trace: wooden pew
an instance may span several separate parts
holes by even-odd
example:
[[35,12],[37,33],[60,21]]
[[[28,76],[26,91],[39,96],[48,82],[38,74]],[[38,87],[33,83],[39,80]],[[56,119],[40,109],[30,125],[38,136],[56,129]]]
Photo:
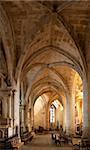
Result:
[[23,145],[25,144],[23,142],[19,142],[19,138],[17,137],[14,138],[10,140],[11,144],[11,146],[14,150],[15,149],[19,150],[22,146]]
[[86,139],[82,138],[80,144],[80,146],[82,149],[83,150],[85,147],[87,150],[90,149],[90,139],[88,139],[84,138]]
[[21,137],[21,141],[25,143],[23,144],[25,144],[30,141],[31,141],[33,137],[32,132],[27,132],[23,133],[23,135]]
[[51,136],[53,141],[54,140],[55,140],[56,145],[60,144],[58,145],[67,144],[71,143],[72,145],[72,137],[69,135],[64,134],[62,133],[63,134],[56,133],[52,133]]
[[20,150],[24,144],[24,142],[20,142],[19,138],[17,137],[19,136],[14,136],[16,137],[11,137],[5,140],[5,144],[4,149],[8,150],[17,149],[15,150]]

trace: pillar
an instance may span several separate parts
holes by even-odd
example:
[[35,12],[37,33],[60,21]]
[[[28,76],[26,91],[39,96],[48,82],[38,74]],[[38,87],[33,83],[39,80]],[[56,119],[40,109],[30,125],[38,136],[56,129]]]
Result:
[[83,95],[84,93],[83,98],[83,137],[86,137],[90,139],[90,20],[88,23],[87,30],[86,34],[87,32],[86,39],[85,51],[86,55],[85,53],[86,59],[86,61],[87,67],[85,71],[86,71],[86,73],[84,77],[83,86],[84,84]]
[[32,104],[31,111],[31,128],[34,128],[34,106]]
[[21,114],[22,118],[22,121],[21,126],[23,127],[23,131],[25,128],[24,119],[25,121],[24,116],[24,105],[22,105],[22,107],[21,111],[22,115]]
[[10,95],[9,100],[9,118],[11,118],[11,105],[12,95]]
[[70,114],[70,101],[69,96],[67,96],[66,103],[66,133],[69,134],[70,134],[71,129],[70,124],[71,120],[69,119],[71,119]]
[[84,83],[83,96],[83,137],[86,138],[90,138],[90,80],[89,77],[87,83],[85,80]]
[[24,130],[25,129],[24,118],[24,96],[23,85],[23,81],[21,84],[21,126],[23,129]]
[[17,132],[19,140],[20,138],[20,111],[19,113],[20,105],[20,87],[19,80],[17,83],[16,90],[13,91],[14,101],[14,122],[15,132]]
[[32,126],[34,129],[34,107],[33,105],[32,112]]
[[49,123],[50,125],[50,109],[49,104],[47,104],[46,109],[46,128],[48,131],[50,127]]
[[[13,94],[11,90],[10,93],[8,95],[8,100],[7,98],[8,106],[8,116],[9,120],[7,121],[9,121],[9,125],[10,125],[8,129],[8,135],[9,137],[14,135],[14,109],[13,98]],[[13,104],[13,105],[12,106],[12,104]]]
[[12,111],[12,107],[11,103],[12,99],[12,94],[11,92],[8,96],[7,101],[8,105],[7,103],[8,107],[8,115],[7,113],[8,118],[11,118]]
[[15,95],[15,91],[13,89],[11,99],[11,114],[12,122],[13,132],[13,136],[15,134],[14,125],[15,120],[14,111],[14,101]]
[[74,85],[72,89],[71,98],[71,131],[74,136],[75,132],[75,82]]
[[7,97],[4,97],[3,102],[3,117],[6,118],[7,118]]
[[[87,109],[88,117],[88,128],[87,126],[88,133],[88,137],[90,140],[90,71],[89,69],[88,76],[88,102],[87,107],[88,105]],[[90,69],[90,66],[89,67]]]

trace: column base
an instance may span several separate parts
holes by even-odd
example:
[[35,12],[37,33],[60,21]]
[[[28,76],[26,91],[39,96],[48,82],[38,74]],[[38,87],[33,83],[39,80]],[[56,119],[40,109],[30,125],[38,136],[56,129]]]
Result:
[[82,138],[85,138],[90,139],[90,127],[86,127],[88,128],[84,128],[83,131]]

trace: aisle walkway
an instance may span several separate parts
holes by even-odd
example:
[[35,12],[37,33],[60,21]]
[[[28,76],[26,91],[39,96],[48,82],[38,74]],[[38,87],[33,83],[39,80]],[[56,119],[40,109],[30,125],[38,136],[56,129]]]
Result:
[[47,135],[36,135],[31,142],[26,145],[23,146],[23,150],[72,150],[72,147],[68,145],[69,146],[64,145],[60,147],[61,146],[56,146],[55,143],[53,143],[49,134]]

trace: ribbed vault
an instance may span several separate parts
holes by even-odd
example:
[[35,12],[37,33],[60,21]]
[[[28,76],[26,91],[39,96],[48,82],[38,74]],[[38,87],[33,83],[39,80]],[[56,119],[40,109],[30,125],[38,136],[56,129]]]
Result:
[[[90,9],[90,0],[82,1],[83,0],[77,1],[28,1],[24,0],[22,1],[18,1],[0,1],[0,54],[1,54],[0,58],[2,59],[0,65],[0,76],[2,73],[3,80],[7,85],[5,83],[5,88],[10,88],[11,89],[10,93],[11,99],[14,99],[13,102],[15,104],[15,108],[13,110],[13,120],[15,119],[13,127],[18,124],[19,126],[19,110],[24,111],[26,119],[26,126],[29,121],[29,126],[32,127],[33,125],[33,108],[35,103],[37,99],[41,96],[42,102],[44,104],[44,100],[48,99],[48,109],[54,99],[58,99],[64,108],[64,124],[68,124],[67,128],[70,129],[70,124],[75,121],[73,118],[75,117],[72,112],[75,104],[75,93],[77,96],[80,91],[82,95],[82,89],[75,91],[75,87],[80,88],[81,85],[78,85],[78,81],[83,84],[85,89],[84,91],[85,99],[86,103],[88,95],[85,91],[89,86],[87,86],[87,70],[89,69],[89,65],[86,64],[89,62],[89,55],[88,57],[89,50],[87,45],[89,45],[89,35]],[[81,77],[82,78],[75,83],[76,76]],[[84,106],[86,112],[88,102]],[[28,117],[30,115],[31,119],[30,121]],[[88,119],[85,121],[88,122]],[[18,113],[16,114],[16,110]]]

